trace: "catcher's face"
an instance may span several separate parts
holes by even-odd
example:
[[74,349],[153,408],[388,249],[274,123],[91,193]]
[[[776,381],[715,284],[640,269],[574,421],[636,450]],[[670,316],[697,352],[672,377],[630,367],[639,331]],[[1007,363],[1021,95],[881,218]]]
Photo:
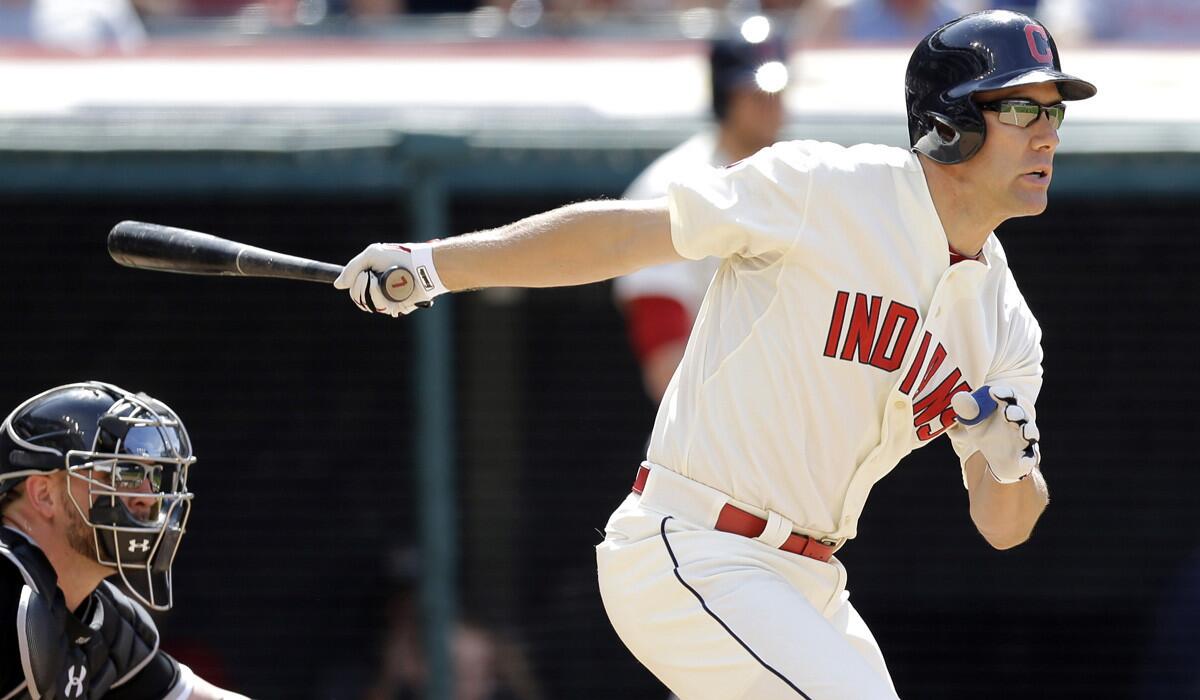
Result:
[[[959,176],[971,186],[978,201],[1004,218],[1035,215],[1044,211],[1048,203],[1048,191],[1052,176],[1053,159],[1059,142],[1057,127],[1044,112],[1025,127],[1001,120],[1000,113],[984,108],[983,113],[986,123],[986,139],[978,153],[960,166]],[[973,97],[978,104],[991,104],[1004,100],[1020,99],[1046,106],[1054,105],[1062,101],[1055,83],[1041,83],[980,93]]]
[[[90,484],[110,482],[115,479],[111,471],[90,469],[81,471],[76,478],[62,478],[62,488],[72,490],[68,497],[60,499],[59,506],[66,526],[65,533],[72,550],[89,558],[98,558],[93,526],[90,522],[90,510],[100,496]],[[146,477],[136,481],[127,476],[119,500],[128,512],[139,522],[153,522],[158,516],[160,500],[154,497],[152,479]]]
[[76,479],[65,478],[62,474],[59,483],[63,489],[69,489],[73,491],[70,497],[60,498],[58,504],[62,520],[65,524],[64,534],[71,549],[76,553],[90,560],[97,560],[97,554],[93,531],[75,504],[88,501],[87,487]]

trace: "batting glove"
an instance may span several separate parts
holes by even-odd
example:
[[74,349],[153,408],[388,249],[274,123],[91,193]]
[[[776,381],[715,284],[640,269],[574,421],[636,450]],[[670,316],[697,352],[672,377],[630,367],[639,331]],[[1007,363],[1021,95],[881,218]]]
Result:
[[393,317],[406,315],[419,308],[427,308],[432,305],[434,297],[449,290],[441,283],[433,264],[430,244],[411,244],[377,243],[369,246],[348,262],[334,284],[335,288],[348,289],[352,300],[361,310],[371,313],[386,313]]
[[[966,391],[955,394],[952,398],[952,405],[958,416],[958,422],[965,433],[967,443],[977,451],[981,452],[986,460],[992,477],[1005,485],[1025,479],[1040,463],[1040,434],[1036,424],[1032,405],[1018,396],[1012,388],[1001,385],[989,386],[982,401]],[[978,416],[985,411],[988,397],[995,402],[996,410],[980,420]]]

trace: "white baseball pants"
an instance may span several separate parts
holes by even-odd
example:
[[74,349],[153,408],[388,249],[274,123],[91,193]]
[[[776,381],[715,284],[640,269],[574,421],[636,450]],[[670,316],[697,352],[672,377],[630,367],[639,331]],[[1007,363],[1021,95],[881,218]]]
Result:
[[605,541],[597,547],[600,592],[611,624],[632,653],[682,700],[897,700],[897,696],[878,645],[848,599],[845,568],[834,558],[828,563],[777,549],[753,538],[712,530],[721,495],[708,487],[657,467],[652,471],[643,497],[632,493],[608,520]]

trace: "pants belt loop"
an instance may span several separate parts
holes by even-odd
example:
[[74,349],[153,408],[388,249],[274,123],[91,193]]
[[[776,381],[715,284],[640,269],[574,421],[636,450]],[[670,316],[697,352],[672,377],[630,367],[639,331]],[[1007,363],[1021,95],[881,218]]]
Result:
[[753,539],[761,541],[773,548],[779,548],[791,536],[794,525],[792,521],[773,511],[768,511],[767,523],[763,532]]

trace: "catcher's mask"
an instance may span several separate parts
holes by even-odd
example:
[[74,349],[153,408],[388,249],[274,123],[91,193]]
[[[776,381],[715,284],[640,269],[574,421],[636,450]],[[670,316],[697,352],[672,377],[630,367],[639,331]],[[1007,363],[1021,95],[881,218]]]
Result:
[[[28,476],[66,469],[68,497],[92,532],[97,562],[114,569],[137,599],[155,610],[168,610],[173,602],[171,567],[186,527],[193,496],[187,489],[188,468],[195,460],[187,433],[179,417],[165,404],[144,394],[134,394],[110,384],[92,381],[60,386],[37,395],[20,404],[0,425],[0,497],[6,496],[11,488]],[[82,503],[71,486],[77,479],[86,485],[87,501]]]
[[1062,72],[1058,49],[1052,37],[1040,22],[1024,14],[1003,10],[991,10],[963,16],[936,29],[920,42],[911,55],[906,74],[905,90],[911,148],[940,163],[951,164],[967,161],[981,148],[986,137],[985,119],[972,97],[975,93],[1023,85],[1047,82],[1055,82],[1063,100],[1089,99],[1097,90],[1091,83]]

